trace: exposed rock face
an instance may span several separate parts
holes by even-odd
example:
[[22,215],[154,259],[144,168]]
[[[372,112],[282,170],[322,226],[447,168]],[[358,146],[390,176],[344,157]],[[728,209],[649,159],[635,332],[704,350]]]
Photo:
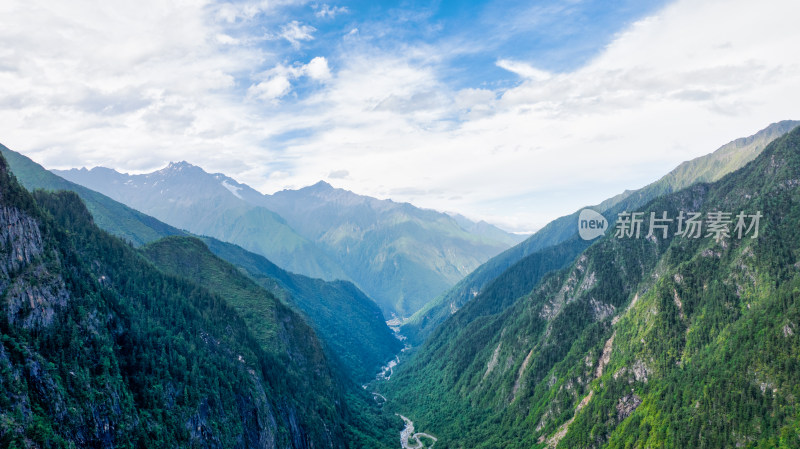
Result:
[[540,316],[547,320],[551,320],[559,314],[565,305],[572,302],[581,294],[592,288],[596,281],[595,273],[593,272],[586,276],[586,270],[587,256],[581,256],[578,260],[574,268],[560,290],[548,303],[543,306],[540,312]]
[[635,380],[638,382],[642,382],[647,383],[649,371],[647,365],[642,361],[637,359],[631,368],[632,373],[633,372]]
[[631,393],[622,397],[618,402],[616,408],[619,420],[621,421],[630,416],[633,412],[642,402],[641,398],[637,394]]
[[531,349],[525,358],[518,372],[512,391],[512,398],[513,396],[512,403],[516,398],[519,390],[522,384],[522,379],[525,371],[534,353],[534,349]]
[[501,348],[502,342],[496,346],[496,347],[489,362],[487,364],[487,368],[484,374],[483,378],[485,379],[493,370],[497,366],[498,362],[499,353]]
[[4,276],[8,277],[10,273],[18,271],[24,266],[31,263],[35,257],[41,254],[43,250],[43,243],[38,223],[26,214],[13,207],[2,205],[0,210],[0,246],[3,257],[0,267]]
[[638,382],[647,383],[650,371],[647,365],[637,358],[631,367],[623,367],[613,374],[613,378],[616,380],[620,377],[630,373],[628,377],[628,383]]
[[613,344],[616,333],[614,333],[606,342],[604,345],[603,350],[596,369],[595,377],[599,378],[603,373],[605,366],[609,363],[611,355],[613,348]]
[[590,303],[594,317],[596,321],[601,321],[609,317],[614,315],[616,308],[612,305],[601,302],[591,298]]
[[[3,206],[0,209],[0,295],[5,295],[7,303],[6,315],[10,323],[21,325],[27,329],[49,326],[53,321],[57,310],[66,306],[70,296],[60,275],[51,274],[43,257],[44,246],[39,225],[35,220],[15,207]],[[57,255],[51,255],[57,262]]]

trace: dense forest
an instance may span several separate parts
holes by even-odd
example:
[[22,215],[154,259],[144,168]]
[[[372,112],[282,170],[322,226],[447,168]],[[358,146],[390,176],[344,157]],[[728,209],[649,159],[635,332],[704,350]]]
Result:
[[[385,389],[390,405],[413,417],[416,424],[439,437],[436,447],[525,447],[676,447],[800,447],[800,410],[795,403],[800,391],[800,229],[800,129],[771,143],[761,155],[741,169],[711,184],[701,183],[651,201],[637,212],[678,217],[681,211],[695,211],[709,218],[720,212],[731,213],[730,236],[719,239],[704,226],[700,238],[676,237],[678,221],[670,222],[666,239],[659,233],[648,238],[646,226],[640,238],[617,238],[612,231],[589,247],[565,269],[548,273],[529,291],[508,302],[508,289],[529,285],[530,270],[510,270],[502,286],[491,287],[474,300],[474,305],[456,313],[400,368]],[[749,215],[761,214],[758,232],[737,238],[735,216],[744,210]]]
[[[458,282],[455,286],[427,303],[403,324],[402,330],[414,344],[420,344],[428,337],[457,310],[465,306],[480,294],[484,297],[492,297],[483,293],[498,286],[498,277],[524,279],[524,285],[511,280],[513,286],[500,286],[509,296],[501,301],[511,301],[528,291],[550,268],[564,268],[579,254],[588,247],[588,243],[578,240],[575,224],[581,211],[577,211],[572,214],[555,219],[521,243],[492,258]],[[712,182],[745,165],[761,153],[768,144],[800,125],[799,121],[785,120],[770,125],[753,135],[737,139],[722,146],[713,152],[682,163],[677,167],[656,181],[636,190],[627,190],[591,207],[613,221],[619,212],[638,209],[657,197],[682,189],[699,182]],[[531,267],[534,272],[525,277],[508,272],[515,270],[525,270]]]
[[371,397],[341,383],[314,333],[301,316],[264,291],[259,329],[251,329],[233,306],[219,294],[188,279],[162,273],[131,245],[97,228],[82,201],[72,192],[26,192],[9,172],[5,160],[0,160],[0,203],[2,214],[2,294],[5,312],[0,319],[2,342],[0,346],[0,441],[3,447],[391,447],[399,422],[371,406]]

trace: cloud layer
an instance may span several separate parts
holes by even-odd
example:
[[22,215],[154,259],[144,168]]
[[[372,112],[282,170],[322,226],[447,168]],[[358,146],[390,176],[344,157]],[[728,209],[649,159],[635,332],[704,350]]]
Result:
[[[516,230],[531,230],[562,214],[654,180],[680,162],[711,151],[726,142],[783,119],[798,118],[800,59],[795,49],[800,30],[793,21],[800,9],[795,1],[679,0],[626,27],[601,51],[576,70],[553,72],[537,68],[531,61],[497,56],[493,67],[517,79],[510,85],[454,83],[454,59],[479,51],[482,43],[460,40],[387,41],[389,35],[403,33],[402,19],[389,24],[354,20],[348,7],[288,2],[220,4],[203,1],[161,2],[4,2],[0,7],[0,141],[52,168],[103,165],[131,171],[151,170],[171,160],[189,160],[211,171],[221,171],[266,192],[311,184],[321,179],[364,194],[410,201],[422,206],[456,211]],[[322,21],[341,23],[334,28],[322,27]],[[435,19],[422,22],[435,28]],[[306,17],[292,14],[306,9]]]

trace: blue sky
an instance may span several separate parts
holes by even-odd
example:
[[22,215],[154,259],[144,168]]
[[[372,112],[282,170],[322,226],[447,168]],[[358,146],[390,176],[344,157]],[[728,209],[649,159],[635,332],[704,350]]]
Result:
[[[270,39],[260,39],[251,43],[288,64],[306,63],[316,57],[324,57],[333,69],[353,52],[364,51],[366,46],[373,51],[400,53],[413,47],[436,47],[439,51],[430,63],[435,64],[441,80],[453,88],[507,88],[521,82],[520,76],[498,66],[497,60],[518,60],[548,72],[565,72],[578,68],[600,52],[616,35],[635,21],[652,13],[667,2],[663,0],[616,1],[588,0],[539,1],[384,1],[300,2],[278,10],[268,9],[250,16],[238,17],[225,27],[231,37],[247,40],[257,36],[274,36]],[[317,87],[300,78],[292,92],[300,96]],[[285,28],[305,31],[306,36],[280,39],[280,32]],[[241,74],[240,86],[249,86],[251,72]]]
[[51,168],[106,166],[129,172],[151,171],[183,159],[214,172],[223,172],[266,193],[313,184],[321,179],[356,192],[483,219],[514,231],[533,231],[557,217],[653,181],[683,161],[712,151],[728,141],[754,133],[775,121],[799,118],[800,43],[800,4],[794,0],[567,1],[313,2],[302,0],[179,0],[102,1],[6,0],[0,8],[0,142]]

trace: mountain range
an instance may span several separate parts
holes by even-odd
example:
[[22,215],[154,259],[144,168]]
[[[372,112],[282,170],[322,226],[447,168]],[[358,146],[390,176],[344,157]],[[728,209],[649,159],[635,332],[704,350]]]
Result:
[[[263,257],[249,252],[240,247],[208,237],[199,237],[212,252],[245,273],[255,282],[307,317],[309,323],[322,338],[329,357],[339,363],[351,379],[359,383],[372,377],[379,367],[394,356],[401,345],[385,323],[380,311],[371,299],[348,281],[329,282],[287,272]],[[179,245],[181,240],[160,240],[169,237],[193,237],[188,232],[182,231],[132,209],[104,195],[59,177],[22,155],[0,145],[0,151],[21,184],[30,190],[41,189],[56,191],[64,190],[75,192],[85,204],[99,227],[138,246],[149,245],[175,245],[175,249],[188,247]],[[203,249],[190,245],[197,260],[213,261]],[[340,316],[339,311],[347,312]],[[205,267],[197,266],[197,270]]]
[[[398,446],[449,448],[800,448],[800,126],[787,120],[682,165],[647,187],[624,192],[592,208],[606,218],[609,231],[593,241],[578,236],[578,213],[559,218],[523,242],[490,259],[491,253],[520,239],[487,224],[400,203],[357,195],[325,183],[266,196],[225,176],[180,162],[148,175],[125,175],[106,169],[68,171],[88,185],[68,181],[0,145],[0,332],[0,447],[390,448]],[[88,187],[92,182],[175,220],[190,220],[261,240],[255,246],[275,251],[309,270],[338,269],[345,280],[314,278],[291,271],[243,245],[168,224]],[[408,314],[420,310],[400,328],[415,346],[403,346],[383,316]],[[457,268],[458,259],[478,266],[469,276]],[[638,235],[627,228],[635,216],[643,217]],[[365,289],[390,291],[376,303]],[[700,233],[688,232],[693,214],[700,218]],[[435,300],[421,307],[424,294]]]
[[54,170],[57,175],[98,192],[178,228],[237,244],[248,250],[264,256],[283,268],[296,273],[328,280],[340,279],[352,281],[380,306],[386,317],[408,317],[432,298],[445,291],[486,260],[519,241],[519,237],[485,223],[475,223],[467,219],[388,200],[380,200],[335,188],[324,182],[297,190],[287,190],[265,195],[222,174],[212,174],[185,162],[178,162],[150,174],[130,175],[106,168]]
[[[0,254],[0,285],[3,301],[0,349],[0,439],[3,447],[344,447],[348,445],[386,447],[388,430],[400,424],[367,405],[372,400],[357,387],[343,381],[328,361],[320,343],[304,318],[234,269],[223,269],[219,277],[200,286],[189,278],[166,274],[146,260],[145,254],[100,229],[76,193],[37,191],[32,195],[17,183],[4,159],[0,157],[0,219],[3,236]],[[370,422],[362,432],[354,423]]]

